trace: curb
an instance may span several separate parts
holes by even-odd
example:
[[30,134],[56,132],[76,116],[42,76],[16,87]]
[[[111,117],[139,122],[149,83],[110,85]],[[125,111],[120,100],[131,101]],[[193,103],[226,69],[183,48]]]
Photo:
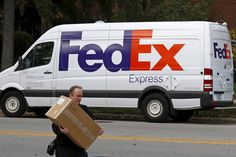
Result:
[[[227,118],[219,117],[199,117],[193,116],[191,119],[185,122],[174,122],[174,121],[170,119],[166,122],[169,123],[185,123],[202,124],[236,124],[236,118],[231,117]],[[116,114],[108,113],[110,114],[104,113],[94,113],[94,118],[95,116],[96,121],[104,120],[108,120],[127,121],[141,121],[149,123],[146,121],[142,115],[134,114]],[[47,118],[45,117],[37,117],[34,113],[30,112],[26,112],[22,117],[19,118]],[[0,117],[5,117],[5,116],[0,110]]]

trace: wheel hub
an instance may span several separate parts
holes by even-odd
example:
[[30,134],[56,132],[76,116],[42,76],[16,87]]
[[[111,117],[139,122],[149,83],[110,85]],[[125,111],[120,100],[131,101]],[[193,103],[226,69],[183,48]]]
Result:
[[158,117],[162,112],[163,108],[161,102],[157,100],[153,100],[149,102],[147,107],[147,111],[150,116],[154,117]]
[[9,97],[6,101],[6,108],[9,112],[13,113],[17,111],[19,108],[20,104],[19,100],[15,97]]

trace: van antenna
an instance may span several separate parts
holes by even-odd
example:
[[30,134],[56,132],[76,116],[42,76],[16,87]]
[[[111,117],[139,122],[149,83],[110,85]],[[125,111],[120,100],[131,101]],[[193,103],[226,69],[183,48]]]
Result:
[[100,20],[99,20],[94,23],[106,23],[104,21]]

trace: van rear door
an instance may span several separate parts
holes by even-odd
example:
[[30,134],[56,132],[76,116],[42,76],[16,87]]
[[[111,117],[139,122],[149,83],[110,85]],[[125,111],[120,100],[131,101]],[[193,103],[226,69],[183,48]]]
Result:
[[[216,101],[232,101],[233,99],[233,87],[234,83],[233,76],[233,67],[232,50],[230,38],[228,30],[225,26],[221,25],[211,25],[211,31],[212,51],[212,61],[213,81],[213,100]],[[216,106],[227,106],[230,104],[228,102],[227,105],[223,103],[219,105],[220,103]]]

